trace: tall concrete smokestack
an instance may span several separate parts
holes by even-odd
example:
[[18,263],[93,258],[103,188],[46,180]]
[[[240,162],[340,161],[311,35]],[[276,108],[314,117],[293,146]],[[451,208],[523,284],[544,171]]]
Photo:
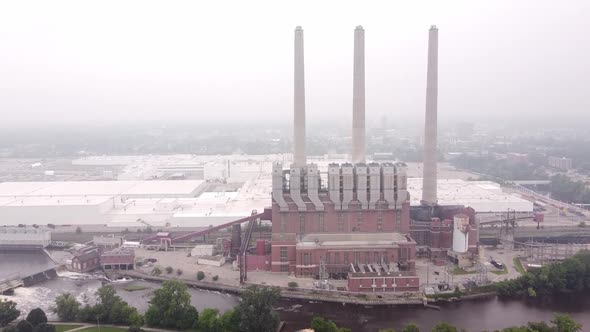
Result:
[[365,74],[365,38],[363,26],[357,26],[354,35],[354,57],[353,80],[353,116],[352,149],[352,163],[365,163]]
[[298,25],[295,30],[294,45],[294,164],[301,166],[306,166],[305,131],[305,90],[304,67],[304,56],[303,33],[303,29]]
[[429,31],[428,58],[426,99],[425,116],[424,156],[423,159],[423,183],[422,204],[432,205],[437,203],[437,101],[438,79],[438,31],[437,27],[433,25]]

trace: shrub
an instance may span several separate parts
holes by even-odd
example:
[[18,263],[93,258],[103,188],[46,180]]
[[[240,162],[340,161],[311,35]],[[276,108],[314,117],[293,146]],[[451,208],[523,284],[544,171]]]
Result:
[[183,274],[183,271],[181,269],[177,269],[176,272],[177,276],[179,276]]
[[173,268],[170,266],[169,266],[165,268],[165,270],[167,274],[171,274],[173,272]]
[[44,311],[40,308],[35,308],[30,311],[26,318],[26,320],[30,323],[35,327],[43,323],[47,323],[47,317]]
[[160,268],[159,267],[155,267],[152,271],[151,274],[155,276],[157,276],[161,275],[162,272]]
[[202,271],[198,271],[197,274],[197,280],[201,281],[202,280],[205,278],[205,273]]
[[288,283],[288,288],[291,289],[295,289],[299,287],[298,283],[294,281],[292,281]]
[[33,326],[29,321],[25,320],[21,320],[16,326],[17,331],[20,332],[33,332]]
[[217,281],[219,278],[219,276],[217,275],[213,276],[212,279],[213,281]]

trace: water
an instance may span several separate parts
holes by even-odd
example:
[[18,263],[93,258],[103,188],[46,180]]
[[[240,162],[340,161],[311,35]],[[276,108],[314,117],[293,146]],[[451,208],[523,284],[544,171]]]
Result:
[[[348,327],[355,331],[375,331],[386,328],[394,328],[398,330],[409,321],[417,322],[423,330],[428,331],[439,321],[446,321],[468,331],[493,330],[515,325],[522,325],[529,321],[551,321],[554,312],[568,313],[590,331],[590,296],[556,298],[550,301],[527,302],[523,301],[502,301],[497,299],[470,301],[445,304],[441,310],[426,309],[420,306],[412,307],[369,307],[337,304],[313,303],[306,301],[298,301],[282,300],[277,307],[282,320],[287,322],[286,332],[307,327],[315,314],[335,321],[339,325]],[[57,278],[32,287],[16,289],[14,296],[0,296],[15,301],[23,314],[36,307],[41,307],[53,319],[57,319],[49,310],[56,296],[63,292],[71,292],[80,300],[86,295],[93,303],[95,291],[103,284],[96,276],[81,275],[76,273],[66,273]],[[126,301],[143,313],[147,309],[151,293],[161,285],[156,283],[141,281],[123,281],[112,283],[118,294]],[[234,307],[240,301],[236,296],[217,292],[189,288],[193,305],[200,311],[208,307],[216,308],[223,312]],[[148,288],[144,290],[130,292],[123,289],[129,285],[140,285]]]

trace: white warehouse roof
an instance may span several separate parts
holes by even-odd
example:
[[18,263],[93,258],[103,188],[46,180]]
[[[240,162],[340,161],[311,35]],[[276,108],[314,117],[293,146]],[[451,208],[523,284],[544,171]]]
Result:
[[[468,181],[457,179],[438,179],[437,184],[438,205],[463,205],[467,207],[472,207],[477,213],[500,212],[506,212],[508,209],[523,212],[533,212],[533,202],[524,199],[512,194],[503,192],[499,184],[489,181]],[[408,189],[411,199],[411,205],[415,206],[420,205],[420,201],[422,196],[422,178],[408,178]]]

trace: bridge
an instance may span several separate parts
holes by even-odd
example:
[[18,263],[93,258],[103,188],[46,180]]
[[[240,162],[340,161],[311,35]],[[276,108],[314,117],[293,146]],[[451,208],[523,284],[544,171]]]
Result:
[[0,280],[0,294],[4,294],[6,292],[18,287],[24,286],[24,283],[19,274],[16,274],[9,276]]

